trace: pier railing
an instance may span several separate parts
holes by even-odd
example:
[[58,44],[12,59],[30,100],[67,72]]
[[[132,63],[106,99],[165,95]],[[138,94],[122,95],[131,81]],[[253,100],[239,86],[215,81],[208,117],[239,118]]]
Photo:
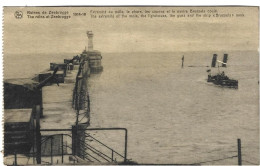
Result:
[[[35,150],[35,154],[31,157],[35,157],[38,162],[37,157],[41,157],[40,162],[46,164],[78,162],[101,162],[99,163],[111,162],[115,163],[120,162],[127,162],[127,129],[123,128],[78,128],[74,126],[72,129],[41,129],[42,136],[41,149],[41,154],[37,153],[37,149]],[[89,131],[124,131],[124,147],[121,148],[124,149],[124,154],[119,153],[118,151],[106,144],[89,133]],[[49,135],[48,133],[63,132],[63,134],[53,134]],[[44,135],[45,131],[48,135]]]
[[[96,146],[96,148],[85,142],[86,143],[82,145],[86,145],[86,151],[88,151],[92,152],[97,155],[99,159],[95,158],[95,161],[99,161],[99,162],[103,160],[103,161],[108,162],[117,162],[121,160],[125,161],[125,157],[121,154],[105,144],[99,140],[98,140],[89,134],[85,133],[85,134],[88,139],[89,137],[91,141],[94,141],[98,143],[101,147],[102,150],[102,148],[109,151],[110,151],[110,156],[107,152],[107,154],[101,150],[100,149],[98,150]],[[88,157],[87,153],[86,156],[87,157]],[[93,159],[93,156],[91,156],[92,157]]]
[[80,62],[75,84],[73,92],[72,107],[75,109],[77,113],[76,118],[76,125],[79,123],[89,123],[90,121],[90,101],[88,93],[87,84],[88,74],[89,66],[88,68],[88,63],[84,61]]
[[[7,165],[23,165],[40,164],[38,163],[45,164],[51,164],[68,163],[69,161],[68,159],[70,155],[72,155],[71,139],[71,134],[62,133],[60,134],[53,134],[42,132],[41,136],[40,141],[36,141],[35,137],[32,137],[32,146],[31,146],[29,151],[23,151],[25,152],[17,151],[12,154],[8,154],[5,158],[6,161],[5,161]],[[31,131],[34,132],[36,131]]]
[[[102,163],[124,164],[131,163],[127,158],[127,130],[123,128],[90,128],[88,129],[79,129],[78,131],[82,131],[86,137],[86,141],[79,141],[79,145],[85,148],[81,156],[73,154],[73,144],[72,146],[73,133],[71,129],[42,129],[42,133],[47,132],[47,133],[54,132],[64,132],[63,134],[43,135],[41,143],[42,151],[41,149],[40,164],[37,159],[37,153],[37,148],[32,148],[29,153],[16,153],[5,156],[5,163],[8,165],[19,165],[42,164],[59,164],[64,163],[68,164],[77,163],[81,164]],[[90,131],[109,130],[107,131],[116,130],[121,130],[125,131],[125,153],[124,155],[115,150],[99,140],[92,135],[85,132]],[[246,148],[241,146],[241,140],[237,138],[237,151],[229,151],[232,152],[237,152],[237,154],[230,154],[223,158],[218,158],[216,159],[186,164],[189,165],[198,165],[219,162],[230,159],[238,159],[238,165],[242,165],[242,162],[252,165],[258,165],[255,163],[253,163],[249,160],[247,160],[248,156],[243,155],[246,159],[242,159],[242,148]],[[105,152],[101,150],[96,145],[98,145],[111,152]],[[97,142],[94,146],[90,144],[89,141]],[[150,165],[149,163],[144,165]],[[122,158],[123,162],[120,161]],[[181,164],[175,164],[178,165],[183,165]],[[232,146],[233,148],[236,146]]]
[[[38,139],[33,138],[33,145],[30,151],[26,153],[16,153],[6,156],[8,160],[8,165],[19,165],[42,164],[68,164],[79,163],[83,164],[100,163],[123,163],[127,162],[127,129],[123,128],[78,128],[74,126],[72,129],[40,129],[40,140],[42,141],[37,141]],[[112,130],[114,132],[120,131],[124,131],[124,138],[120,138],[120,142],[125,144],[122,146],[117,146],[118,150],[103,142],[118,141],[110,140],[106,137],[102,139],[98,139],[94,134],[90,134],[90,131],[94,131],[96,135],[103,131],[108,131],[107,134],[108,136]]]

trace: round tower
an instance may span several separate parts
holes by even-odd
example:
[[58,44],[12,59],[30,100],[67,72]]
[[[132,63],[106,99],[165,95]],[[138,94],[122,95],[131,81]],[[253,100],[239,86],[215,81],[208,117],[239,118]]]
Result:
[[93,35],[92,31],[87,31],[88,41],[88,51],[93,51],[93,39],[94,33]]

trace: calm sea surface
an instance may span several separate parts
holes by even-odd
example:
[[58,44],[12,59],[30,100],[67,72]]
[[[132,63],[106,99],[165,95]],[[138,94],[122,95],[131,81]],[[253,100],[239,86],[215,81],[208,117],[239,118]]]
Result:
[[[91,75],[88,83],[91,100],[91,127],[123,127],[128,129],[128,157],[139,163],[155,163],[162,164],[173,163],[181,164],[198,163],[206,161],[210,161],[202,164],[237,164],[237,157],[216,161],[211,161],[226,158],[237,155],[237,138],[241,138],[243,163],[248,164],[252,163],[259,164],[259,148],[258,77],[258,52],[229,52],[228,67],[224,70],[228,76],[239,81],[239,86],[238,90],[214,86],[206,82],[208,67],[188,67],[189,65],[198,66],[210,65],[213,52],[160,53],[115,53],[103,54],[102,63],[105,69],[101,74]],[[29,77],[49,67],[50,61],[58,61],[62,62],[64,58],[70,58],[77,54],[43,55],[6,55],[4,59],[4,78],[20,78]],[[123,133],[106,132],[100,135],[95,134],[106,143],[123,153]],[[185,56],[184,68],[181,70],[181,55]],[[217,52],[221,61],[224,52]],[[212,69],[214,73],[219,69]]]

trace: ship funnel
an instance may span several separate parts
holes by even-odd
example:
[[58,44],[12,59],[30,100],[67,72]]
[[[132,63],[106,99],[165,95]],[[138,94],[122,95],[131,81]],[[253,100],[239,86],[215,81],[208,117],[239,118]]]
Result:
[[216,66],[217,54],[213,54],[212,62],[211,67],[215,67]]
[[226,65],[228,58],[228,54],[224,54],[223,58],[223,62],[224,62],[222,65],[222,67],[226,67]]

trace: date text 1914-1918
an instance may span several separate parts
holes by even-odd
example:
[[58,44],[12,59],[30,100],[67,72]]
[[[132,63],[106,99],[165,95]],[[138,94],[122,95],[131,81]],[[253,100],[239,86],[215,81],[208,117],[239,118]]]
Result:
[[73,13],[73,16],[86,16],[86,13],[82,13],[78,12],[80,13]]

